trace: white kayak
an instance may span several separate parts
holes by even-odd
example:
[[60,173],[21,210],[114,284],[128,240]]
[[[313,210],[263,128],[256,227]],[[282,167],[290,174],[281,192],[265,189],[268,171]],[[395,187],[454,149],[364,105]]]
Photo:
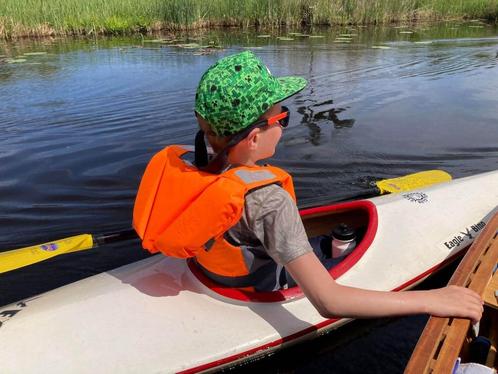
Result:
[[[347,319],[323,319],[298,288],[268,293],[257,293],[219,287],[206,279],[192,262],[157,255],[77,282],[0,309],[0,373],[156,373],[209,371],[233,365],[269,353],[286,345],[316,336],[347,323]],[[404,290],[412,287],[453,259],[470,244],[498,208],[498,170],[406,193],[307,209],[301,212],[309,236],[316,236],[329,233],[332,227],[340,222],[351,224],[361,233],[359,244],[347,258],[332,269],[331,273],[341,284],[375,290]]]

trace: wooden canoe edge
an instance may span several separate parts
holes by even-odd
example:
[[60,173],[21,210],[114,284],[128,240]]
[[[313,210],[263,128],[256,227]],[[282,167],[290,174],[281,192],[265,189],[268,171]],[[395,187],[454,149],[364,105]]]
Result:
[[[459,318],[450,318],[430,317],[430,318],[421,335],[405,370],[404,374],[439,373],[451,373],[458,357],[470,326],[470,320]],[[448,284],[468,287],[483,296],[494,268],[498,260],[498,213],[495,214],[474,242],[453,275]]]

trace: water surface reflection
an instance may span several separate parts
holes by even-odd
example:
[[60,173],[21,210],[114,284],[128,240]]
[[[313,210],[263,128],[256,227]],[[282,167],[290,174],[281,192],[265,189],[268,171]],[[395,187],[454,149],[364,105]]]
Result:
[[[196,130],[193,107],[195,89],[202,72],[220,57],[249,48],[265,61],[275,75],[301,75],[309,80],[309,87],[288,101],[292,118],[272,163],[287,168],[294,176],[300,205],[329,201],[354,192],[360,193],[372,178],[386,178],[428,169],[443,168],[457,178],[498,168],[498,94],[498,31],[496,27],[469,22],[392,28],[353,28],[303,30],[316,38],[293,36],[291,41],[275,38],[288,32],[273,33],[271,38],[258,38],[256,32],[222,31],[180,36],[183,42],[223,45],[224,49],[186,49],[167,44],[149,43],[140,38],[24,40],[14,43],[0,42],[0,249],[8,249],[84,232],[114,231],[129,227],[134,195],[147,160],[165,145],[176,143],[191,144]],[[5,304],[144,257],[137,242],[126,246],[111,246],[58,258],[0,277],[0,305]]]

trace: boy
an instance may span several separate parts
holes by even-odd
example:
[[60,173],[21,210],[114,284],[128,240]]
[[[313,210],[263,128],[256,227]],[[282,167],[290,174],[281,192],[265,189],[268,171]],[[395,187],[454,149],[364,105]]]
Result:
[[[183,203],[170,206],[167,221],[172,221],[166,232],[157,235],[153,244],[144,241],[144,245],[177,257],[195,257],[198,265],[210,279],[230,287],[248,287],[257,291],[270,291],[280,289],[295,281],[323,317],[375,317],[427,313],[438,316],[453,316],[470,318],[475,322],[481,318],[483,309],[481,298],[471,290],[454,286],[428,291],[390,292],[371,291],[344,286],[337,284],[322,264],[308,241],[296,204],[291,178],[284,170],[269,166],[259,166],[257,162],[272,156],[288,120],[289,112],[280,102],[302,90],[306,84],[305,80],[297,77],[275,78],[258,58],[249,51],[222,58],[208,69],[201,79],[196,96],[195,109],[200,128],[196,141],[195,166],[184,166],[182,151],[168,155],[168,185],[175,188]],[[205,136],[215,152],[215,157],[209,161],[204,142]]]

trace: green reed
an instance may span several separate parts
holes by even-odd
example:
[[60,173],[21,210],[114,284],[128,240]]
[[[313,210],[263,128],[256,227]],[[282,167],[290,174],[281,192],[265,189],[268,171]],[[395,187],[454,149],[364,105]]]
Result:
[[496,20],[498,13],[498,0],[296,0],[123,0],[0,0],[0,37],[7,38],[21,36],[63,35],[76,34],[118,34],[139,32],[143,33],[158,30],[175,30],[216,26],[257,26],[270,27],[310,25],[357,24],[383,24],[391,22],[437,20],[460,18],[483,18]]

